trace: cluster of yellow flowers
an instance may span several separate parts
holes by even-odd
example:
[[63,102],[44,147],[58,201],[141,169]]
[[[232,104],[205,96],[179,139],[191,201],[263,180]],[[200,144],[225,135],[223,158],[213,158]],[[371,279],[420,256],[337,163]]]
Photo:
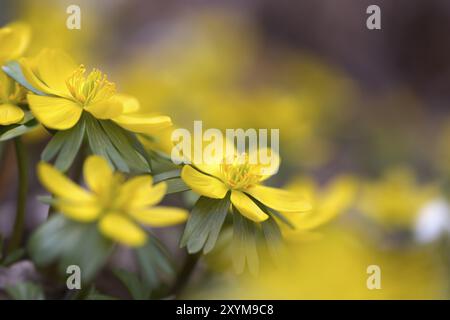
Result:
[[[86,131],[93,154],[86,158],[84,165],[84,181],[89,190],[84,189],[66,177],[62,171],[46,162],[38,163],[38,174],[40,181],[52,194],[51,206],[70,219],[82,223],[97,223],[101,233],[108,238],[131,247],[140,247],[146,244],[148,237],[141,224],[156,227],[164,227],[184,222],[188,217],[186,210],[172,207],[154,207],[166,195],[167,187],[165,181],[152,186],[153,177],[138,171],[136,176],[127,181],[115,159],[116,154],[124,155],[121,147],[131,146],[141,151],[135,140],[120,139],[130,134],[140,137],[166,134],[173,123],[168,116],[143,112],[137,98],[116,92],[116,86],[98,68],[88,72],[84,65],[75,63],[64,51],[53,49],[44,49],[35,57],[23,57],[30,39],[30,30],[24,23],[14,23],[0,29],[0,59],[4,72],[0,72],[0,126],[21,124],[27,111],[56,137],[49,144],[50,149],[43,158],[47,161],[59,151],[51,149],[57,144],[60,150],[73,149],[83,143],[84,130],[76,141],[57,137],[58,132],[68,133],[79,125],[84,125],[85,117],[93,117],[98,122],[114,144],[113,151],[102,151],[102,142],[95,139],[95,131]],[[305,191],[295,192],[264,186],[263,182],[278,171],[280,161],[278,157],[270,172],[261,173],[264,166],[248,162],[249,154],[237,154],[235,161],[225,161],[226,157],[217,163],[195,163],[183,166],[180,176],[189,189],[203,197],[213,200],[229,199],[225,208],[225,215],[231,207],[247,219],[256,224],[264,222],[270,218],[277,223],[284,221],[293,227],[308,229],[321,225],[336,215],[337,211],[317,210],[311,211],[311,203],[302,195]],[[117,125],[125,131],[108,129],[109,122]],[[218,233],[221,227],[220,223],[214,227]]]

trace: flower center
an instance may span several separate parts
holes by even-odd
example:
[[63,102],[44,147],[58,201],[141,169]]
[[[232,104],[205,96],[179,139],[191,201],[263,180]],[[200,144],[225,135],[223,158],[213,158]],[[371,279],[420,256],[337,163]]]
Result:
[[232,189],[245,189],[252,186],[256,184],[260,181],[261,177],[260,172],[257,165],[249,163],[249,157],[247,153],[243,153],[239,155],[234,155],[232,158],[228,157],[224,158],[221,167],[222,176],[224,177],[225,183]]
[[103,74],[100,70],[94,69],[85,77],[86,69],[84,65],[80,65],[66,81],[67,88],[73,97],[82,104],[85,105],[96,102],[109,99],[111,97],[116,93],[115,84],[107,80],[107,76]]
[[116,212],[120,212],[122,208],[121,208],[123,204],[119,201],[119,198],[121,187],[126,178],[120,173],[115,173],[112,178],[109,185],[105,186],[104,191],[98,194],[99,204],[103,208],[104,212],[108,212],[112,211]]

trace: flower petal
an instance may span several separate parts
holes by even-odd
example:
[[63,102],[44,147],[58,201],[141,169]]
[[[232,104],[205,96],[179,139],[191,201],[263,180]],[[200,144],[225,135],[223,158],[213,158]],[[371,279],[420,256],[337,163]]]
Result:
[[73,127],[77,123],[81,116],[83,110],[76,102],[64,98],[44,96],[40,96],[32,94],[28,94],[27,96],[30,107],[31,110],[38,120],[45,126],[52,129],[61,130],[65,130]]
[[118,202],[130,210],[138,208],[142,208],[154,205],[160,202],[164,196],[167,189],[166,183],[162,182],[152,187],[152,177],[148,175],[133,178],[128,181],[122,186]]
[[266,220],[269,216],[261,210],[261,208],[257,205],[246,195],[242,192],[233,190],[231,194],[231,201],[233,205],[237,208],[240,213],[249,219],[255,222],[261,222]]
[[138,111],[139,111],[140,107],[139,100],[132,96],[124,94],[116,94],[115,93],[114,98],[122,104],[123,112],[125,114],[134,113]]
[[25,114],[23,110],[20,108],[14,105],[10,104],[0,104],[0,125],[6,126],[7,125],[14,124],[19,122],[23,119]]
[[137,225],[129,219],[120,214],[114,213],[109,213],[99,221],[99,228],[102,233],[106,236],[120,243],[133,247],[138,247],[144,245],[147,240],[147,236],[145,232]]
[[108,162],[103,158],[99,156],[94,155],[87,158],[86,162],[85,160],[83,171],[84,171],[84,178],[85,182],[89,188],[97,194],[103,193],[106,189],[110,187],[111,182],[113,175],[113,171],[110,166]]
[[132,132],[139,133],[148,134],[152,134],[160,130],[171,126],[172,124],[171,118],[167,116],[151,116],[134,113],[132,114],[121,115],[112,119],[114,121],[119,125],[124,128]]
[[101,101],[84,107],[85,110],[92,114],[95,118],[100,119],[111,119],[116,117],[123,113],[123,107],[122,103],[112,98],[105,101]]
[[244,191],[252,196],[265,205],[273,209],[278,211],[295,212],[302,212],[311,210],[311,204],[301,197],[294,192],[286,191],[281,189],[275,188],[260,185],[256,185]]
[[78,67],[70,56],[58,49],[43,49],[38,56],[37,65],[37,69],[39,74],[39,78],[49,87],[57,91],[61,95],[69,95],[69,91],[66,84],[67,79],[69,78]]
[[134,212],[131,213],[134,218],[141,223],[151,226],[156,227],[166,227],[182,223],[187,220],[188,215],[187,211],[179,208],[169,207],[154,207],[156,208],[147,209]]
[[47,163],[42,162],[38,164],[38,169],[37,171],[39,179],[46,188],[50,192],[60,198],[73,202],[92,202],[94,198],[91,194],[79,186],[63,175],[63,174]]
[[181,176],[184,182],[195,192],[207,197],[212,198],[220,199],[224,198],[228,191],[228,189],[224,183],[217,179],[213,177],[204,174],[198,171],[189,165],[185,165],[182,170]]
[[281,160],[278,154],[269,148],[260,148],[262,149],[257,149],[250,151],[249,156],[251,163],[255,164],[258,169],[261,176],[260,182],[269,178],[278,172]]
[[81,222],[91,222],[97,220],[101,212],[101,208],[93,201],[89,202],[70,202],[62,200],[63,201],[57,201],[55,205],[58,211],[68,217],[74,220]]
[[26,49],[30,41],[31,31],[30,27],[26,24],[19,22],[15,22],[17,23],[12,23],[0,29],[0,62],[2,63],[8,60],[14,59],[22,55]]

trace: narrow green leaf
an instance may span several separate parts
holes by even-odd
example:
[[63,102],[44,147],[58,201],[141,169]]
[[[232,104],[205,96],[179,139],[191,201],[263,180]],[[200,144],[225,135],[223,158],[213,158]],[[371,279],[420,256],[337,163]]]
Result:
[[103,157],[113,166],[120,171],[130,173],[130,169],[123,158],[115,148],[102,128],[98,120],[87,114],[86,115],[85,119],[86,123],[86,132],[91,150],[93,153]]
[[189,190],[191,190],[189,186],[187,186],[181,178],[177,178],[175,179],[170,179],[165,181],[167,185],[167,189],[166,194],[170,194],[188,191]]
[[12,78],[17,82],[27,89],[39,95],[46,95],[46,94],[33,87],[25,78],[22,72],[20,65],[17,61],[10,61],[5,64],[2,68],[5,73]]
[[245,217],[233,207],[233,249],[235,253],[233,256],[233,265],[236,272],[241,274],[245,269],[246,264],[251,273],[255,275],[259,273],[259,261],[257,249],[257,238],[258,228],[256,224]]
[[181,170],[179,169],[175,169],[177,170],[172,170],[164,172],[157,174],[154,175],[153,178],[154,183],[161,182],[159,181],[164,181],[169,179],[178,178],[181,176]]
[[145,285],[138,276],[137,274],[128,271],[123,269],[116,269],[112,271],[115,275],[122,283],[127,289],[131,295],[134,300],[146,300],[150,298],[151,291],[151,287]]
[[182,237],[180,243],[181,247],[187,246],[188,252],[193,253],[199,252],[201,249],[206,254],[211,251],[214,247],[225,219],[227,213],[230,206],[230,197],[228,193],[223,199],[212,199],[204,197],[200,197],[192,210]]
[[21,124],[6,126],[0,128],[0,142],[2,141],[6,141],[17,137],[22,135],[30,131],[35,128],[38,124],[36,120],[34,119],[33,119],[24,124]]
[[146,173],[150,172],[150,168],[144,156],[135,149],[130,138],[128,137],[128,133],[123,129],[111,121],[109,120],[103,120],[99,121],[106,134],[109,138],[111,142],[115,147],[126,162],[129,167],[140,173]]

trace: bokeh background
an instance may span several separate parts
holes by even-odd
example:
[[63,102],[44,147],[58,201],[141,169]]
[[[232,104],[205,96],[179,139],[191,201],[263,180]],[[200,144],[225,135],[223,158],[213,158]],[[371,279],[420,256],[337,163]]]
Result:
[[[450,297],[450,247],[448,239],[450,220],[448,185],[450,170],[450,2],[446,0],[377,0],[219,1],[57,0],[24,0],[14,1],[0,0],[0,26],[17,19],[30,23],[33,29],[32,43],[27,55],[34,55],[43,47],[62,48],[88,67],[95,66],[106,72],[122,92],[135,95],[145,109],[170,115],[178,127],[191,128],[194,120],[203,120],[204,127],[227,128],[280,128],[281,171],[270,183],[275,186],[294,185],[303,179],[313,179],[321,188],[343,174],[353,176],[358,182],[358,191],[336,219],[313,235],[294,235],[288,239],[289,258],[280,258],[279,265],[262,264],[260,276],[234,275],[228,258],[232,253],[227,243],[228,231],[222,237],[223,248],[204,258],[183,297],[190,298],[368,299],[446,299]],[[15,168],[12,146],[2,145],[0,180],[0,233],[7,237],[11,230],[14,212]],[[47,208],[34,199],[43,192],[31,170],[32,186],[27,215],[27,231],[31,231],[46,218]],[[28,146],[35,164],[49,136],[41,129],[27,136]],[[382,30],[366,29],[366,9],[371,3],[381,6]],[[71,3],[81,6],[82,30],[68,30],[66,9]],[[382,289],[370,291],[366,285],[368,265],[379,265],[382,273]],[[134,268],[126,249],[122,249],[109,263]],[[172,246],[174,256],[183,255],[175,248],[180,229],[161,235]],[[104,285],[120,295],[122,291],[105,277]],[[16,280],[0,272],[0,284]],[[169,200],[178,203],[190,195]],[[324,195],[317,195],[318,204]]]

